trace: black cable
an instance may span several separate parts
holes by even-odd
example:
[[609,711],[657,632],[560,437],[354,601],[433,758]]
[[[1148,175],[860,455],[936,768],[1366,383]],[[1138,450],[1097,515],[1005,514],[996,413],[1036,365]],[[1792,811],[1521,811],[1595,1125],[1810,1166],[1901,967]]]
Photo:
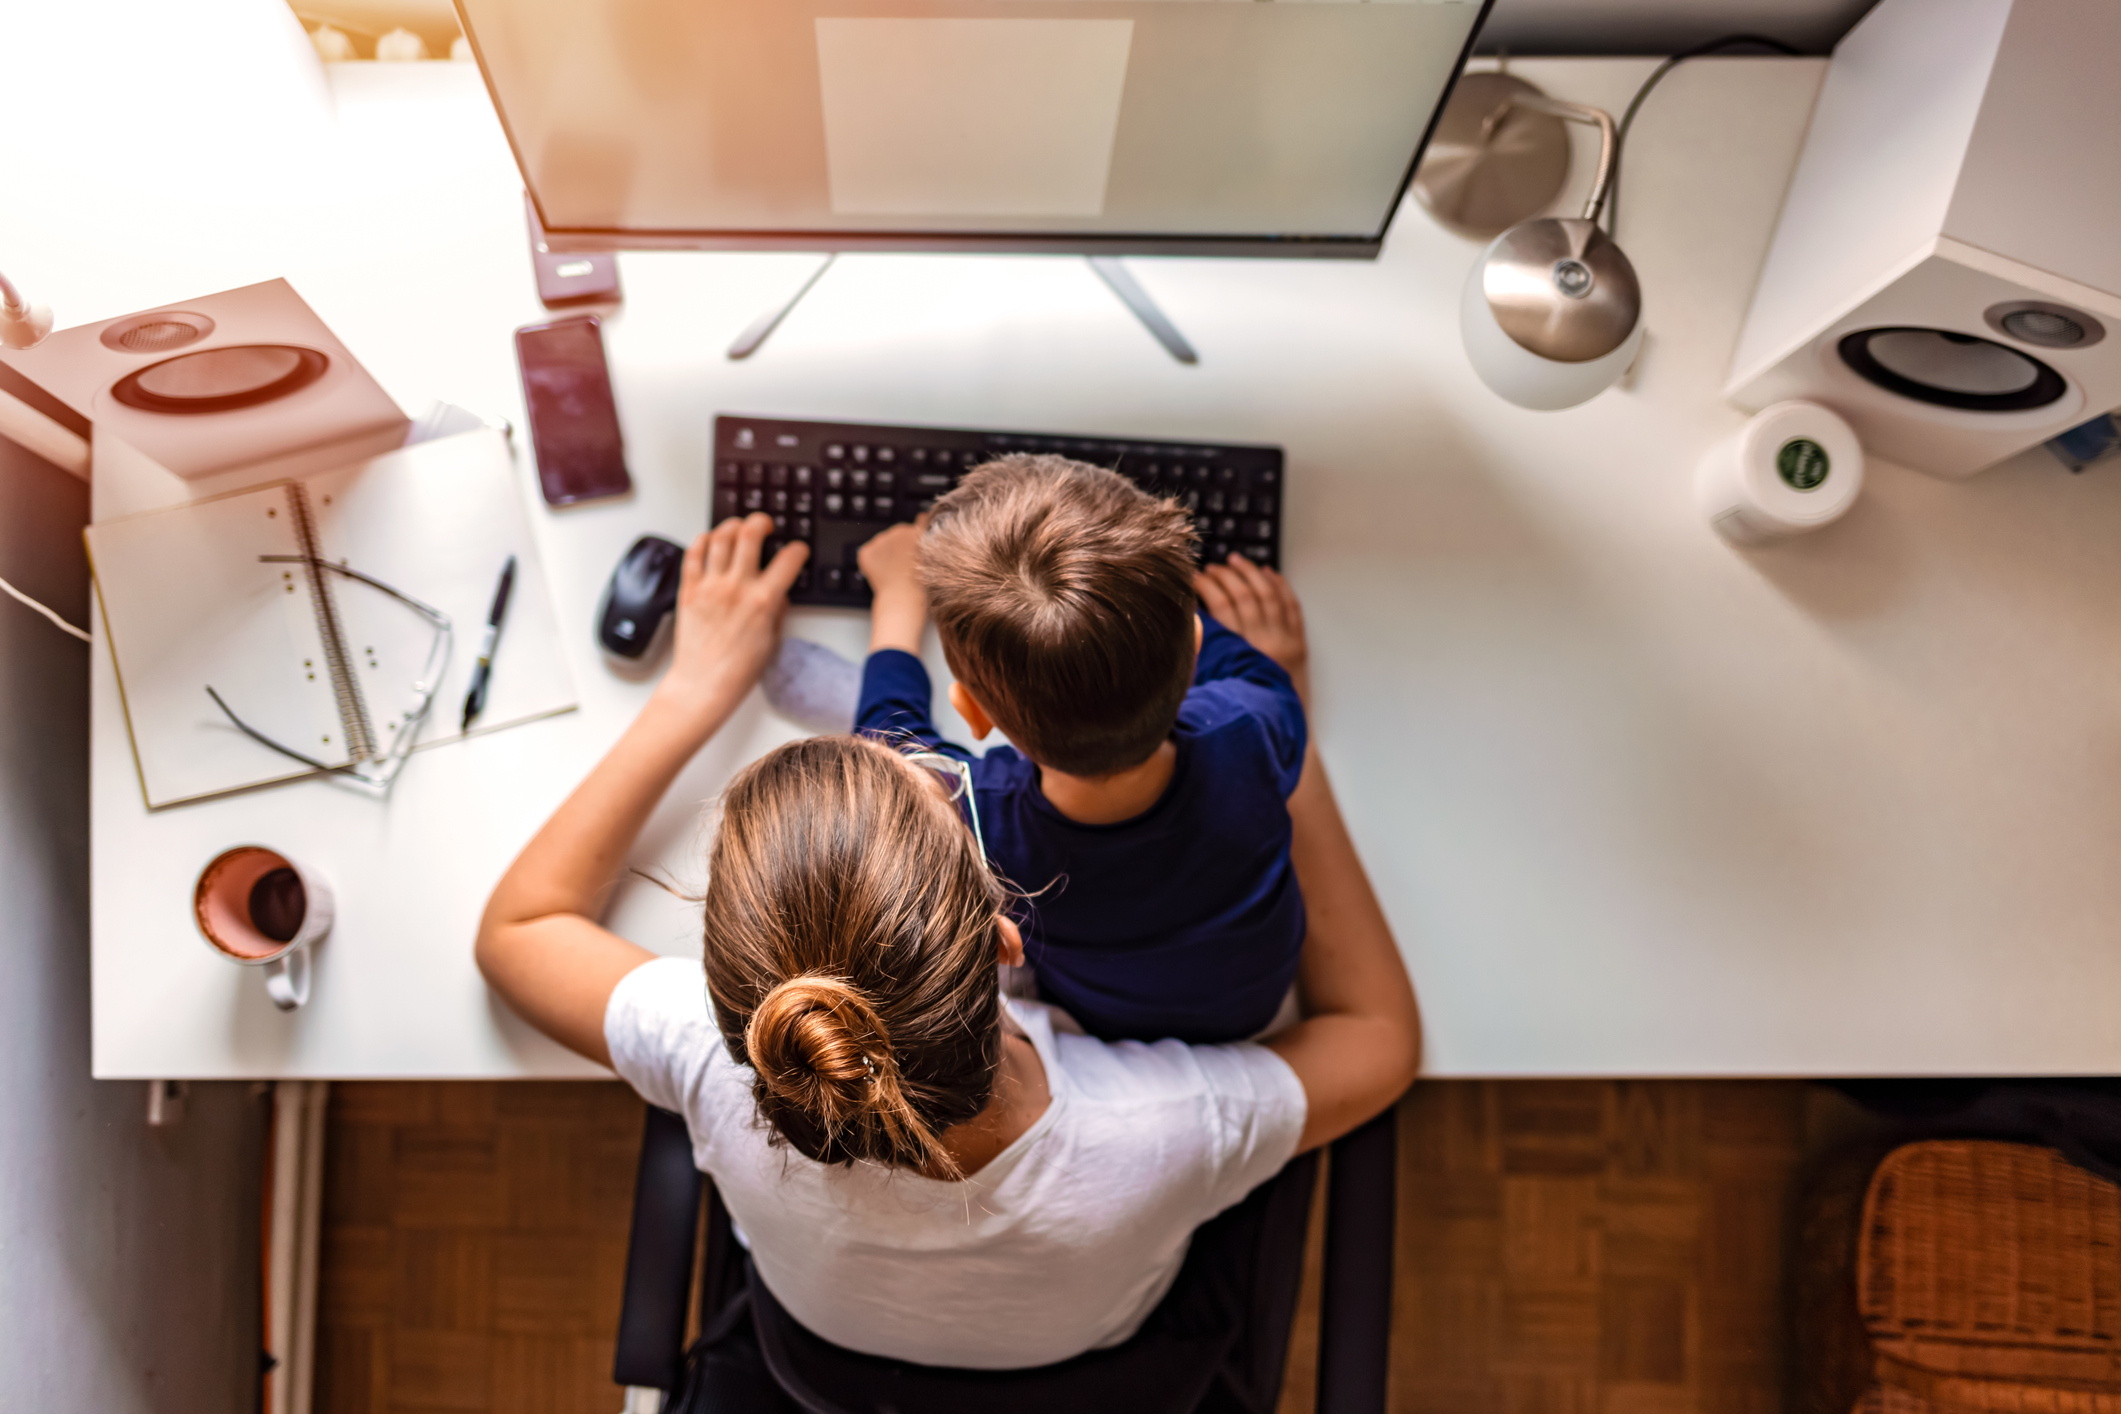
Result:
[[1799,56],[1801,51],[1785,42],[1759,34],[1744,33],[1725,36],[1674,54],[1666,58],[1639,87],[1626,109],[1617,127],[1604,216],[1608,235],[1616,234],[1622,154],[1631,125],[1647,96],[1672,69],[1686,60],[1740,47],[1766,48],[1788,56]]

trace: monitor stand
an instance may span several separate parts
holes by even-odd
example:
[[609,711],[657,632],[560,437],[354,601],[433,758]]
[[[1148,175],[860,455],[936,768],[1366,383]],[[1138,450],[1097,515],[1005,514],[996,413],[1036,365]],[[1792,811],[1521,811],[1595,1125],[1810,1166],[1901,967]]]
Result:
[[[1125,266],[1121,258],[1110,256],[1085,257],[1095,273],[1176,361],[1190,365],[1199,363],[1198,353]],[[837,259],[837,253],[828,256],[786,301],[762,314],[728,347],[727,358],[741,361],[757,351],[785,318],[808,293]]]

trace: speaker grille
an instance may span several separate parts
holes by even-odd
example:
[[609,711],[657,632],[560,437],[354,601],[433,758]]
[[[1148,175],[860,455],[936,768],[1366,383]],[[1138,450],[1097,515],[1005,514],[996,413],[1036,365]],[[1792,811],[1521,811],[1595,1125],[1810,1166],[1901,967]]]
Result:
[[161,352],[181,347],[197,340],[201,335],[195,327],[187,323],[169,320],[156,320],[126,330],[118,336],[118,344],[127,351],[143,353]]
[[196,343],[215,332],[214,320],[204,315],[180,310],[165,310],[128,316],[105,327],[98,338],[105,347],[121,353],[147,355],[169,353]]
[[2044,347],[2071,347],[2082,342],[2086,333],[2084,326],[2076,321],[2058,313],[2044,310],[2020,310],[2005,316],[2001,321],[2004,331],[2020,341]]
[[2026,300],[2006,302],[1984,310],[1984,320],[1991,329],[2023,344],[2050,349],[2082,349],[2101,342],[2106,331],[2098,319],[2081,310],[2047,301]]

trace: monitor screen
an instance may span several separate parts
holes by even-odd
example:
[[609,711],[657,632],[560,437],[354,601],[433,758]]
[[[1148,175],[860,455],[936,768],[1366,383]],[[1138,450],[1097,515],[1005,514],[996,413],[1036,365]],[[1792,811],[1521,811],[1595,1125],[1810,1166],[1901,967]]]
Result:
[[550,243],[557,249],[685,247],[963,249],[1317,255],[1374,255],[1488,3],[1484,0],[665,0],[458,0],[461,15]]

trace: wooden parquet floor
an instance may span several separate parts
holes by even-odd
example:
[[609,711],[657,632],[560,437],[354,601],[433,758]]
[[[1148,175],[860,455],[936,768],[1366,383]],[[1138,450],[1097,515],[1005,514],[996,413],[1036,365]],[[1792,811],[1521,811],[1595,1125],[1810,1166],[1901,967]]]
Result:
[[[1413,1414],[1774,1414],[1781,1406],[1783,1245],[1788,1197],[1806,1151],[1807,1087],[1796,1082],[1423,1082],[1402,1106],[1393,1409]],[[506,1411],[510,1414],[613,1414],[618,1397],[609,1375],[641,1103],[618,1084],[389,1083],[336,1084],[328,1119],[317,1414]],[[1315,1303],[1308,1296],[1292,1350],[1283,1414],[1309,1414]]]

